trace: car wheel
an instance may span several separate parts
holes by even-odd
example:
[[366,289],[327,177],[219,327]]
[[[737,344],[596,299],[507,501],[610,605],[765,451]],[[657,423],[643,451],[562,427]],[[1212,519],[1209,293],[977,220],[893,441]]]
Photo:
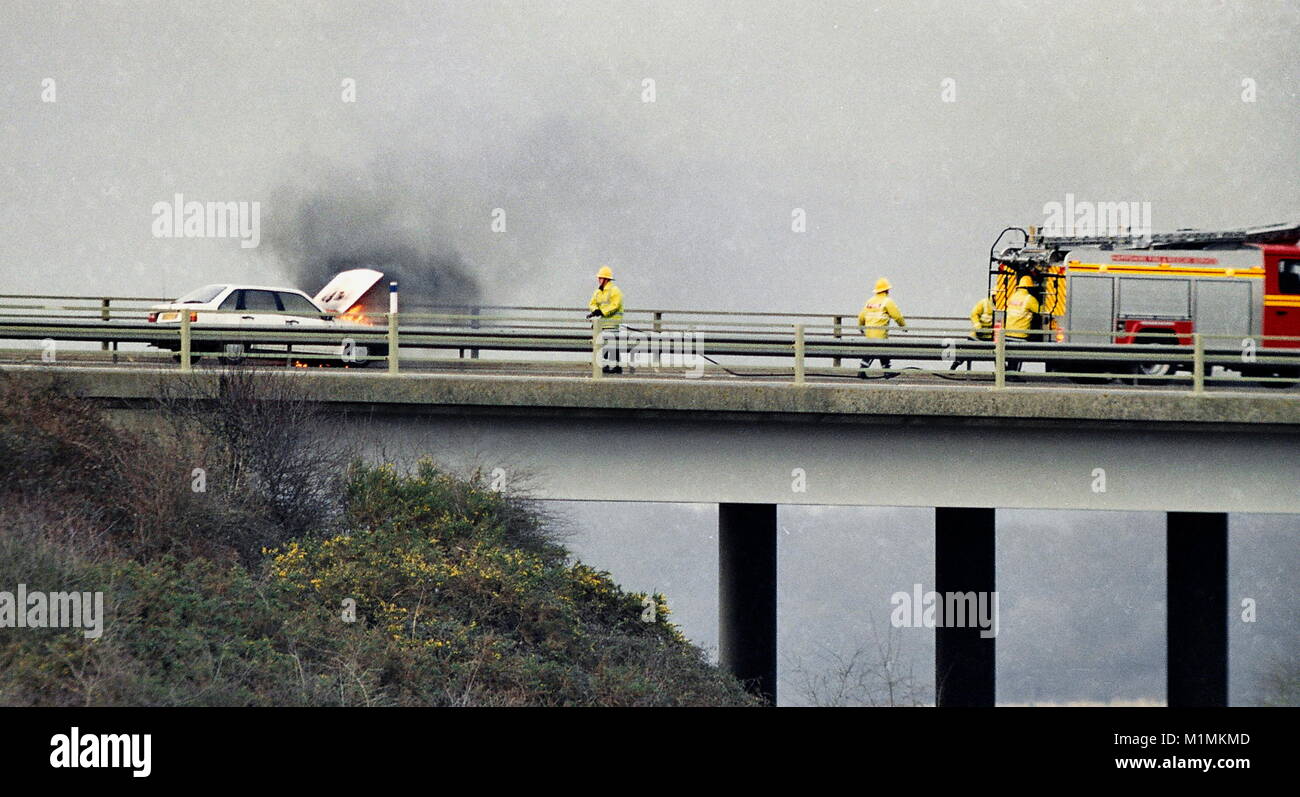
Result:
[[357,367],[365,368],[377,364],[384,365],[383,358],[387,357],[388,348],[385,344],[381,346],[370,346],[366,347],[366,356],[353,363],[348,364]]
[[223,365],[237,365],[243,363],[246,357],[246,351],[245,344],[241,343],[228,343],[223,345],[221,354],[218,359]]

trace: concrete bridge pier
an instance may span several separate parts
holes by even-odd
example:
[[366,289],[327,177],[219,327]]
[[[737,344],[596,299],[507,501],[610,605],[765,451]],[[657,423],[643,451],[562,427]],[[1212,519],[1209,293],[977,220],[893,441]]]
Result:
[[[995,590],[995,510],[991,508],[960,508],[936,507],[935,591],[940,595],[971,592],[992,594]],[[935,630],[936,696],[938,706],[993,706],[995,702],[995,637],[982,637],[980,627],[968,621],[967,627],[938,626]]]
[[1167,518],[1167,705],[1171,707],[1205,707],[1226,706],[1228,697],[1228,617],[1227,518],[1226,513],[1168,512]]
[[720,663],[756,693],[775,705],[777,680],[777,505],[766,503],[719,503],[719,623]]

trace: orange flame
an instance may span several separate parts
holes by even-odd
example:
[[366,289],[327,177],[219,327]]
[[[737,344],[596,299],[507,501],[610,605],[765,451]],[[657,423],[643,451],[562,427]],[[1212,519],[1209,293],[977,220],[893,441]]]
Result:
[[350,323],[366,325],[374,325],[374,323],[365,313],[360,303],[357,303],[343,313],[338,316],[339,320]]

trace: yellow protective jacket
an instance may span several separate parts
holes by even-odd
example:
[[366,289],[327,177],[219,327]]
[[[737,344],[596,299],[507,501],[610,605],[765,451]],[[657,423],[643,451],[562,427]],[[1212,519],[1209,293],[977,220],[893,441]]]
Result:
[[1032,326],[1034,316],[1040,312],[1039,302],[1025,289],[1021,288],[1015,291],[1008,302],[1006,317],[1006,334],[1008,338],[1025,339]]
[[970,316],[972,327],[972,333],[975,337],[983,339],[991,339],[995,307],[995,303],[992,297],[983,297],[972,309]]
[[890,318],[901,327],[906,327],[906,322],[894,301],[885,293],[876,293],[866,303],[857,318],[858,324],[863,330],[865,337],[875,339],[883,339],[888,337],[888,329]]
[[599,311],[602,319],[602,326],[616,326],[622,321],[624,308],[623,303],[623,296],[621,291],[612,281],[607,283],[603,289],[598,287],[594,292],[589,303],[589,311]]

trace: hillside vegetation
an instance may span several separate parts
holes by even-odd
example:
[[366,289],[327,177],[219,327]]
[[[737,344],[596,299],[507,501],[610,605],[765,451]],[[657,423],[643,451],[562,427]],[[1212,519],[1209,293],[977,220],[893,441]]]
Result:
[[714,666],[672,626],[664,596],[625,592],[605,574],[571,559],[547,518],[526,498],[490,490],[479,476],[457,477],[424,460],[409,471],[356,461],[347,451],[327,450],[311,440],[314,410],[294,396],[291,378],[247,374],[228,377],[208,404],[198,388],[177,382],[162,392],[160,432],[131,431],[111,422],[95,406],[52,388],[33,394],[0,375],[0,590],[103,591],[106,616],[102,638],[86,639],[81,629],[0,628],[0,705],[754,705],[737,681]]

